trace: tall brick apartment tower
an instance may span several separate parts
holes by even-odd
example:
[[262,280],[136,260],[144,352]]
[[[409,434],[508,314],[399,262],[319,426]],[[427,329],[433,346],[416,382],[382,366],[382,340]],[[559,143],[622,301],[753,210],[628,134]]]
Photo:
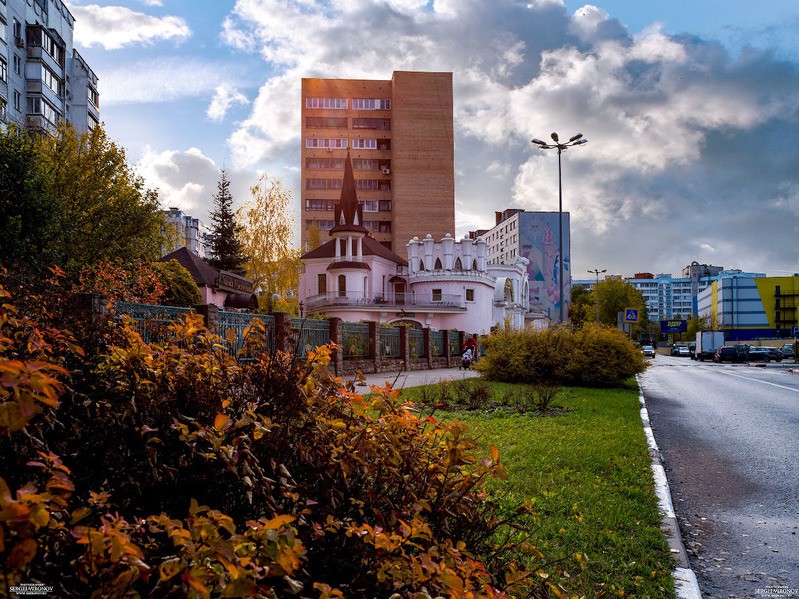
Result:
[[358,198],[363,206],[364,224],[374,238],[393,251],[402,254],[406,243],[414,236],[431,234],[435,240],[454,232],[454,151],[452,73],[394,72],[391,80],[302,79],[301,217],[302,225],[301,245],[305,252],[309,226],[317,225],[322,231],[322,242],[327,241],[327,233],[334,225],[334,208],[340,197],[347,148],[350,147]]

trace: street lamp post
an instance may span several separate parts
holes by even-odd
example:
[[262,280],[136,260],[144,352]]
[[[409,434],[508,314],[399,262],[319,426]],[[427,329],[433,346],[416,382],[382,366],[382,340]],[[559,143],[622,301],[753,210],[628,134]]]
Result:
[[590,268],[587,272],[596,274],[595,299],[596,323],[599,324],[599,296],[598,292],[599,274],[608,272],[606,269],[598,270],[600,269],[596,269],[592,270]]
[[533,144],[542,150],[557,149],[558,159],[559,209],[558,207],[559,229],[559,311],[560,323],[564,323],[564,266],[563,243],[563,221],[562,198],[562,180],[561,157],[562,152],[570,147],[577,146],[587,143],[588,140],[580,133],[572,137],[566,142],[560,144],[558,134],[554,132],[550,135],[554,143],[548,143],[538,139],[531,140]]

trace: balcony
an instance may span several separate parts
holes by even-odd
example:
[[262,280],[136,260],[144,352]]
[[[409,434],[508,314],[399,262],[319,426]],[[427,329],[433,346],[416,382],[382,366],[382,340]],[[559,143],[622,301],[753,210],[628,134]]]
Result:
[[465,302],[463,296],[456,294],[438,294],[418,292],[397,293],[391,292],[365,295],[357,292],[329,292],[308,297],[305,301],[306,310],[311,311],[327,308],[348,308],[384,310],[403,309],[410,307],[417,309],[436,309],[466,311]]

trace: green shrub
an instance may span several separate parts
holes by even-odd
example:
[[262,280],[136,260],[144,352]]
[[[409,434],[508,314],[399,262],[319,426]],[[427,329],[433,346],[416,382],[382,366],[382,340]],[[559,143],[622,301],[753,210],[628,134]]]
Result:
[[169,305],[183,307],[191,307],[201,303],[202,297],[199,288],[188,270],[175,260],[171,260],[163,262],[157,262],[152,265],[158,273],[159,278],[166,288],[165,294],[162,303]]
[[646,364],[640,352],[624,334],[617,329],[599,325],[587,324],[577,330],[563,327],[541,330],[508,331],[502,330],[491,334],[484,342],[486,350],[483,358],[474,367],[490,380],[519,383],[565,385],[570,386],[607,387],[620,385],[631,376],[644,371]]

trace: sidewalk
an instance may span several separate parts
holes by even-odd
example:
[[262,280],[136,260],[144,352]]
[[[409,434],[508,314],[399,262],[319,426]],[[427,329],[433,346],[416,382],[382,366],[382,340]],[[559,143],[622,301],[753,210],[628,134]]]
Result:
[[[365,375],[365,380],[367,385],[383,386],[388,382],[396,389],[426,385],[446,380],[452,380],[479,377],[479,373],[473,370],[463,370],[456,367],[449,368],[428,370],[403,371],[398,375],[397,371]],[[344,376],[344,380],[355,379],[353,375]]]

